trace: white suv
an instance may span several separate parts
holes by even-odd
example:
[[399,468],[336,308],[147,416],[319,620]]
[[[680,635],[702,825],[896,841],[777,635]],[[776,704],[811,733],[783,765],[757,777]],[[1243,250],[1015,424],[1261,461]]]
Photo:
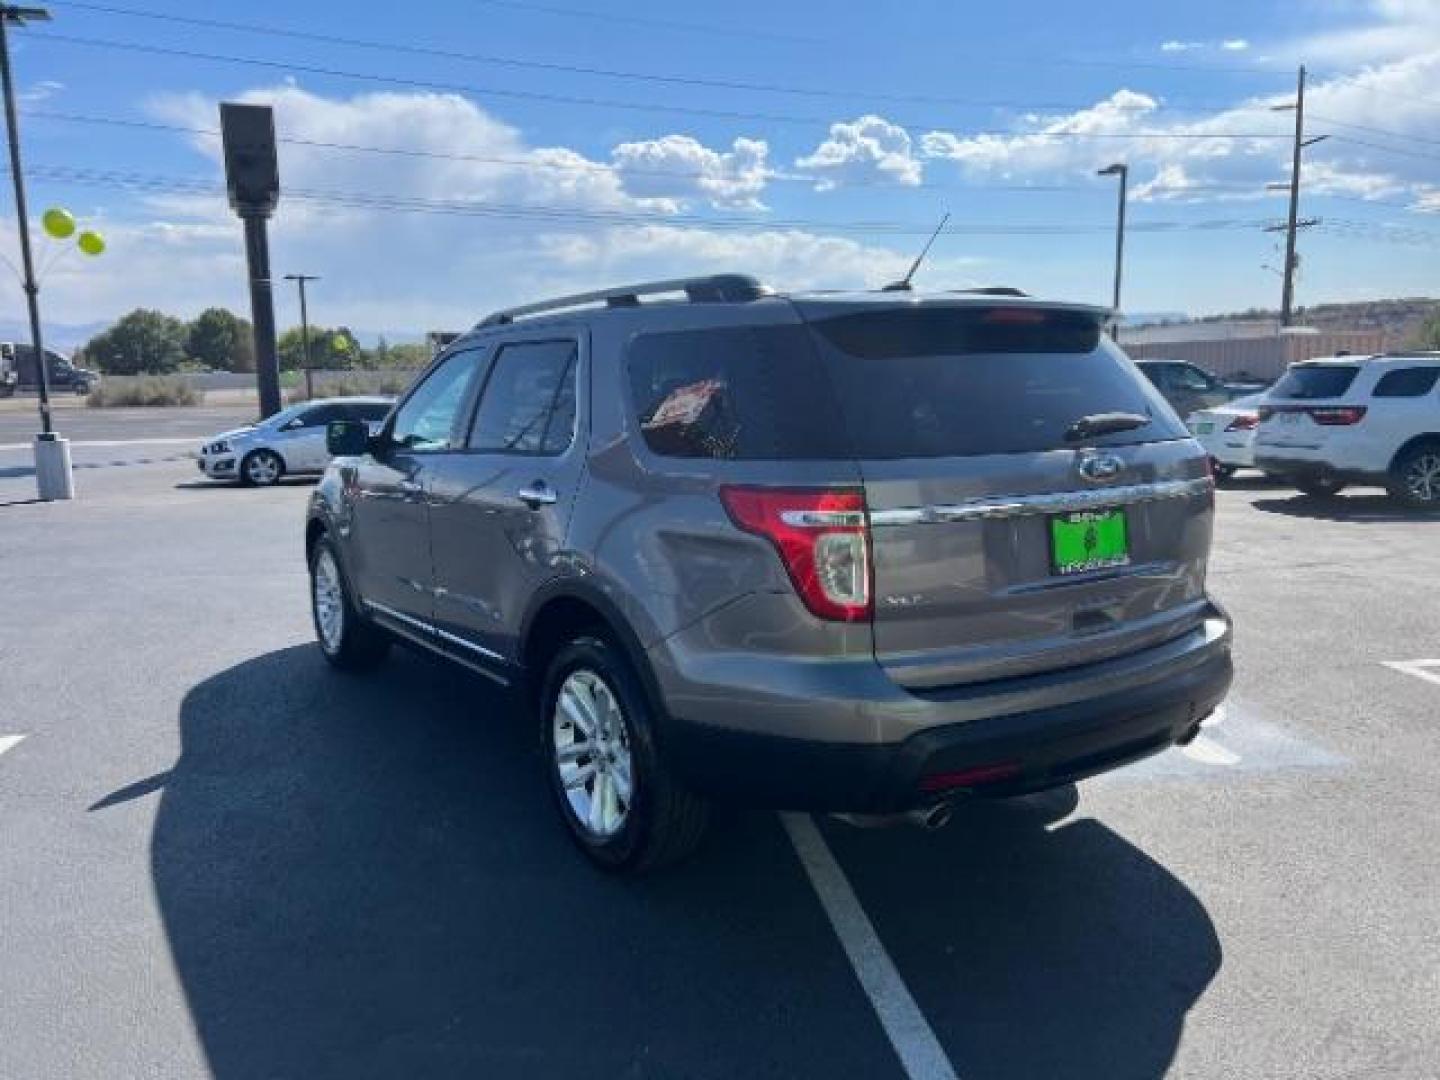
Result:
[[1383,484],[1395,499],[1411,508],[1440,509],[1440,361],[1440,352],[1414,352],[1363,357],[1334,357],[1293,364],[1282,379],[1266,393],[1254,447],[1255,465],[1268,473],[1288,479],[1304,493],[1322,498],[1335,494],[1348,483]]

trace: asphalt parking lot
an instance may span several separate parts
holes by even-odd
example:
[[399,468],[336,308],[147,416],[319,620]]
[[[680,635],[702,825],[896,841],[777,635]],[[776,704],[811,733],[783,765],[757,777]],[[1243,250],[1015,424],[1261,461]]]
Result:
[[[200,482],[192,464],[132,447],[77,479],[80,500],[37,505],[22,453],[0,459],[0,1078],[35,1080],[129,1077],[1098,1077],[1434,1077],[1440,1056],[1440,841],[1432,828],[1440,795],[1440,522],[1400,514],[1368,492],[1323,505],[1248,483],[1220,492],[1213,588],[1237,619],[1237,681],[1229,707],[1195,744],[1073,789],[1019,801],[966,807],[945,831],[861,830],[826,820],[728,812],[695,860],[634,883],[600,876],[574,852],[548,804],[529,730],[490,685],[402,651],[376,675],[347,679],[328,670],[311,641],[300,531],[307,484],[246,491]],[[201,435],[244,418],[205,417]]]

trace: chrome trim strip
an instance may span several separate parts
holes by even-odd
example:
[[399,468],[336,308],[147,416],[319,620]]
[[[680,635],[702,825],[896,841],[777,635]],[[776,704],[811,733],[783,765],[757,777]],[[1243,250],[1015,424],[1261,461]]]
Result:
[[780,515],[782,522],[793,527],[825,528],[830,527],[863,527],[865,523],[865,513],[860,510],[784,510]]
[[447,642],[469,649],[493,661],[508,665],[508,661],[500,654],[424,621],[404,614],[384,605],[368,599],[364,601],[367,608]]
[[963,503],[871,511],[869,516],[871,527],[881,527],[980,520],[999,520],[1018,517],[1099,509],[1207,494],[1213,488],[1209,477],[1189,480],[1175,480],[1091,490],[975,499]]

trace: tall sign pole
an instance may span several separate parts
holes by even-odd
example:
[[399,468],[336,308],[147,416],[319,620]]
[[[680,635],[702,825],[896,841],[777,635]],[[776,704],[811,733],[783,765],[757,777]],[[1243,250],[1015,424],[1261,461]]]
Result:
[[27,299],[33,354],[36,363],[41,431],[34,443],[38,497],[46,501],[72,499],[74,495],[68,443],[55,434],[51,419],[47,357],[44,351],[38,300],[39,287],[35,277],[19,139],[12,71],[8,45],[8,27],[32,21],[49,21],[49,13],[43,9],[0,4],[0,79],[3,83],[4,104],[23,270],[23,288]]
[[313,369],[310,340],[306,287],[307,283],[320,280],[319,276],[302,274],[286,274],[285,280],[297,282],[301,319],[303,364],[305,373],[306,399],[313,400]]
[[261,418],[272,415],[281,409],[280,385],[268,243],[267,223],[279,200],[279,180],[272,108],[268,106],[222,103],[220,107],[229,203],[243,222],[249,275],[256,362],[257,386]]
[[1292,322],[1294,287],[1294,277],[1296,266],[1296,241],[1301,173],[1302,151],[1304,143],[1304,105],[1306,70],[1302,64],[1298,71],[1297,94],[1295,106],[1295,121],[1288,215],[1281,312],[1281,326],[1288,327]]

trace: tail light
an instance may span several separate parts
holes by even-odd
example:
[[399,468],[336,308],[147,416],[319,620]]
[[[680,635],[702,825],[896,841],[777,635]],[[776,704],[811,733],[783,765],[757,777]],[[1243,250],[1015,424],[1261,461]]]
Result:
[[1314,421],[1318,424],[1325,426],[1348,426],[1356,424],[1363,418],[1367,411],[1365,407],[1352,406],[1348,407],[1333,407],[1311,408],[1307,410]]
[[811,612],[822,618],[846,622],[866,621],[873,613],[867,518],[863,493],[855,489],[798,489],[727,486],[720,488],[720,498],[733,522],[742,530],[767,539],[774,545],[801,600]]
[[1238,416],[1226,427],[1226,431],[1244,431],[1256,429],[1260,421],[1260,416],[1253,414],[1243,414]]

